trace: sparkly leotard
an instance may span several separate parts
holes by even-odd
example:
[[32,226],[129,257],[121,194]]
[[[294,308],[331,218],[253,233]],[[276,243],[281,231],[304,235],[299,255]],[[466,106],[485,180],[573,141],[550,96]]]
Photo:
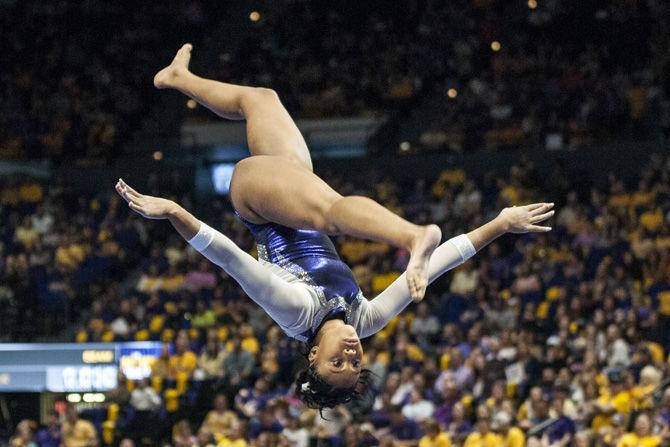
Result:
[[328,236],[317,231],[307,230],[298,230],[273,223],[258,225],[247,221],[238,214],[240,218],[253,234],[257,243],[259,261],[270,263],[281,268],[291,278],[304,283],[314,290],[319,300],[320,308],[314,317],[308,330],[292,336],[300,341],[311,342],[317,331],[324,321],[340,316],[348,324],[356,325],[360,317],[360,309],[363,296],[351,270],[340,258],[332,242]]

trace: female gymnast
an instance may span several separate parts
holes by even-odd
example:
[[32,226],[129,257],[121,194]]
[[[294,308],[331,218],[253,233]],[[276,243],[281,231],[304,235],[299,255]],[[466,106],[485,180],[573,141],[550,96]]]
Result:
[[[427,285],[443,273],[464,262],[493,240],[505,233],[546,232],[551,228],[537,225],[553,215],[552,204],[537,204],[504,209],[497,218],[468,234],[455,237],[439,246],[441,232],[436,226],[416,226],[395,215],[370,199],[362,197],[342,197],[312,172],[311,160],[305,141],[273,90],[233,85],[197,77],[188,68],[192,46],[186,43],[178,52],[172,63],[155,76],[155,87],[177,89],[221,116],[230,119],[246,119],[247,140],[252,156],[237,163],[230,187],[231,201],[239,216],[255,236],[258,246],[258,261],[239,248],[227,237],[203,223],[171,200],[139,194],[120,179],[115,188],[134,211],[149,219],[167,219],[188,243],[235,279],[251,299],[261,306],[286,334],[307,344],[309,366],[296,379],[296,393],[309,407],[326,408],[348,401],[362,392],[367,377],[361,363],[363,352],[360,340],[379,331],[411,302],[422,299]],[[364,299],[351,271],[340,259],[327,234],[344,234],[388,243],[411,250],[411,258],[406,272],[373,300]]]

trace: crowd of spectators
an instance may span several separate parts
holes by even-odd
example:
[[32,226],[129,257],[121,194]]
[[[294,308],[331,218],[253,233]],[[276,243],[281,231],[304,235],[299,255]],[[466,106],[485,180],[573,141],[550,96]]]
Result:
[[[149,378],[136,382],[120,377],[119,386],[107,395],[107,407],[92,418],[103,442],[152,443],[160,439],[177,446],[209,445],[304,446],[317,439],[319,445],[482,446],[558,445],[655,446],[668,441],[670,393],[667,389],[670,311],[670,158],[656,156],[635,182],[628,184],[611,174],[606,185],[571,191],[568,172],[541,177],[531,162],[521,161],[506,174],[470,178],[461,170],[446,170],[432,184],[420,179],[408,186],[370,174],[364,179],[325,174],[328,181],[345,194],[366,194],[417,222],[437,222],[448,236],[461,233],[491,219],[502,206],[551,199],[559,204],[552,233],[501,239],[432,287],[423,303],[409,308],[382,331],[365,341],[365,364],[373,373],[371,398],[322,412],[306,409],[293,397],[292,378],[303,356],[300,344],[287,338],[226,274],[208,264],[173,233],[167,224],[129,218],[125,207],[115,219],[146,234],[139,276],[125,295],[103,294],[93,299],[90,316],[77,335],[77,341],[122,340],[163,340],[165,347]],[[340,237],[336,241],[343,258],[350,264],[366,296],[372,297],[398,276],[407,261],[407,253],[379,244]],[[213,201],[201,215],[253,254],[253,240],[223,201]],[[18,427],[16,437],[25,436],[29,423]]]
[[79,317],[81,311],[89,307],[93,296],[115,295],[118,282],[140,254],[137,247],[141,246],[138,223],[123,213],[123,219],[117,219],[120,202],[115,199],[104,201],[77,193],[62,179],[56,179],[47,187],[30,177],[18,175],[0,179],[0,314],[3,322],[0,336],[4,340],[27,340],[52,336],[72,325]]
[[37,0],[9,0],[0,2],[0,37],[5,44],[0,59],[0,94],[4,100],[0,104],[0,158],[49,158],[55,161],[74,158],[100,163],[110,159],[126,144],[150,107],[154,98],[151,83],[155,70],[171,58],[176,47],[186,39],[197,41],[211,16],[209,8],[213,2],[199,1],[149,3],[140,8],[128,1],[109,2],[100,0],[42,2]]
[[659,0],[611,1],[530,1],[462,0],[454,1],[404,0],[379,8],[376,2],[338,2],[337,8],[326,2],[292,1],[278,9],[271,1],[259,4],[255,32],[245,36],[234,51],[224,52],[208,74],[218,80],[275,88],[291,113],[306,117],[367,115],[401,109],[406,111],[394,124],[417,121],[406,137],[423,147],[456,150],[543,145],[551,149],[570,148],[623,135],[647,139],[670,127],[670,106],[667,93],[669,5]]
[[[578,147],[625,136],[629,138],[656,138],[670,129],[667,75],[670,60],[667,55],[668,3],[659,1],[567,2],[530,0],[527,7],[525,2],[496,2],[496,8],[473,8],[476,12],[460,12],[468,30],[451,41],[453,51],[448,74],[433,90],[431,114],[423,117],[430,122],[422,131],[418,142],[429,148],[448,148],[455,151],[485,147],[491,149],[532,145],[554,150]],[[460,13],[449,10],[448,15]]]
[[[56,159],[71,157],[98,161],[112,158],[140,125],[158,97],[149,83],[155,71],[165,64],[183,41],[208,42],[203,49],[219,56],[200,64],[206,66],[203,74],[224,81],[275,88],[292,114],[303,117],[356,116],[389,112],[427,101],[433,105],[411,112],[422,123],[414,142],[429,148],[449,148],[457,151],[484,146],[490,148],[541,144],[551,148],[572,147],[617,136],[652,137],[670,127],[668,97],[668,3],[660,0],[570,1],[430,0],[401,0],[380,8],[378,2],[315,2],[304,0],[285,2],[260,1],[248,6],[252,26],[245,28],[236,23],[250,20],[237,9],[205,0],[158,3],[135,9],[125,2],[105,2],[100,0],[44,2],[11,0],[0,3],[0,37],[7,43],[0,58],[3,102],[0,106],[0,155],[6,158],[49,157]],[[202,40],[208,35],[220,35],[235,45]],[[193,112],[198,118],[211,117],[200,107]],[[233,35],[221,34],[221,28],[235,30]]]

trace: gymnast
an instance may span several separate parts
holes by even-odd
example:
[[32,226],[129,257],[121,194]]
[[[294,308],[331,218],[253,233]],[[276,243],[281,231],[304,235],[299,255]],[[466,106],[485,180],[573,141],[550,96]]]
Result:
[[[230,197],[237,214],[254,235],[258,245],[258,261],[236,246],[229,238],[200,221],[173,201],[140,194],[120,179],[115,188],[132,210],[149,219],[167,219],[189,244],[236,280],[250,298],[263,308],[287,335],[305,343],[308,348],[308,366],[296,378],[296,395],[312,408],[331,408],[361,394],[366,386],[367,372],[362,365],[363,352],[360,340],[376,333],[411,302],[422,300],[428,284],[445,272],[463,263],[483,247],[505,233],[547,232],[551,228],[539,224],[553,215],[553,204],[541,203],[504,209],[496,218],[473,231],[453,238],[440,245],[441,233],[437,225],[419,226],[406,221],[370,199],[356,196],[342,197],[313,173],[309,150],[297,127],[272,90],[234,85],[197,77],[188,70],[192,47],[187,43],[177,53],[171,64],[156,74],[154,81],[156,88],[175,88],[226,119],[246,119],[247,138],[251,156],[237,163],[230,185]],[[328,235],[345,234],[386,243],[408,249],[411,254],[406,272],[373,300],[368,300],[363,296],[350,269],[339,257]]]

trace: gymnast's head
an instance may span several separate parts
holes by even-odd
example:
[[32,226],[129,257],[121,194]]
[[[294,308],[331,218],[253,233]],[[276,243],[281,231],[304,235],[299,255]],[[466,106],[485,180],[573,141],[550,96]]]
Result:
[[308,346],[307,360],[308,364],[307,368],[300,372],[296,380],[296,394],[308,407],[320,409],[331,408],[361,396],[367,390],[369,371],[362,367],[363,349],[359,338],[354,328],[338,319],[333,319],[325,322],[318,331],[312,344]]

